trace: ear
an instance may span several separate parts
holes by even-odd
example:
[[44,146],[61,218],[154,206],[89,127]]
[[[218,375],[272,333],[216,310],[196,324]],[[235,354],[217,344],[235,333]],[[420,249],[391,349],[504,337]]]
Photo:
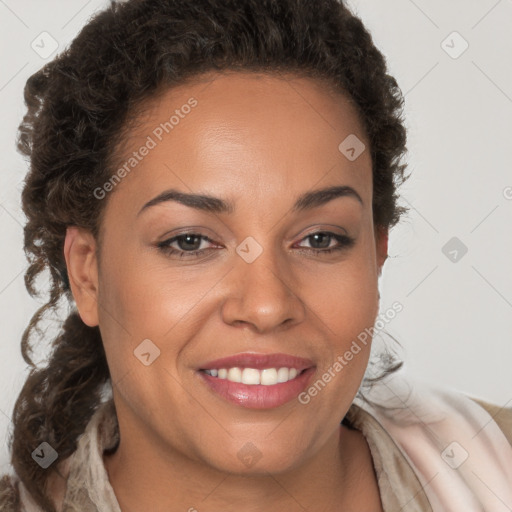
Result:
[[86,325],[93,327],[98,325],[98,273],[96,253],[96,242],[92,234],[89,230],[75,226],[69,226],[66,232],[66,236],[64,246],[64,253],[70,285],[71,290],[81,318]]
[[376,226],[375,230],[376,246],[377,259],[378,273],[379,277],[381,274],[383,265],[388,256],[388,229],[382,226]]

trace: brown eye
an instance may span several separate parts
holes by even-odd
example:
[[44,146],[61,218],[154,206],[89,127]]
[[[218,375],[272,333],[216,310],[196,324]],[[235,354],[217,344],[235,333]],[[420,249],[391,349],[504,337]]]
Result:
[[[356,240],[346,235],[340,235],[335,233],[323,231],[320,231],[307,236],[302,240],[310,240],[310,245],[313,247],[305,247],[305,249],[312,251],[316,254],[322,253],[325,254],[329,254],[333,252],[352,247]],[[331,245],[333,239],[339,244],[331,247]]]
[[177,237],[176,236],[176,240],[180,249],[185,251],[192,250],[196,250],[200,247],[202,239],[201,235],[189,234],[185,234]]
[[[167,254],[172,255],[178,254],[180,258],[194,257],[209,250],[209,248],[199,249],[203,241],[213,242],[206,236],[195,233],[184,233],[162,242],[158,244],[158,247]],[[178,247],[172,247],[171,244],[176,244]]]

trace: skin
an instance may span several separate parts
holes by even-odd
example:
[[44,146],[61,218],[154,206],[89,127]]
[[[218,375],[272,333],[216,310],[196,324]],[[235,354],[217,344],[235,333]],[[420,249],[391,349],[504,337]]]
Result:
[[[97,257],[95,240],[85,228],[68,227],[64,250],[74,298],[83,321],[90,326],[99,325],[111,374],[121,437],[119,450],[103,459],[122,511],[264,511],[383,510],[368,444],[360,432],[340,425],[360,386],[370,355],[370,343],[305,406],[295,400],[274,409],[249,410],[223,400],[204,385],[195,370],[204,362],[242,352],[286,353],[311,359],[317,365],[311,382],[318,380],[364,329],[373,326],[379,306],[378,280],[387,254],[387,232],[374,227],[372,212],[372,176],[369,143],[356,111],[347,97],[329,90],[322,82],[313,79],[239,73],[204,75],[207,79],[162,92],[148,101],[147,109],[126,141],[119,165],[147,140],[147,136],[193,96],[199,103],[108,195],[101,229],[102,245]],[[212,195],[234,202],[234,212],[213,214],[168,201],[139,212],[145,203],[169,188]],[[291,212],[295,199],[304,192],[335,185],[349,185],[357,191],[364,204],[349,196],[339,197],[309,211]],[[188,231],[213,239],[192,242],[204,255],[183,259],[163,252],[156,244]],[[314,254],[311,249],[338,246],[336,239],[317,241],[307,235],[326,231],[356,238],[353,246],[331,254]],[[338,149],[339,144],[352,133],[365,143],[367,149],[352,163]],[[254,262],[248,263],[235,252],[238,245],[250,235],[264,250]],[[160,356],[147,367],[133,353],[143,339],[149,339],[160,349]],[[250,441],[262,455],[257,463],[247,468],[236,454]],[[189,246],[175,241],[172,246],[185,252]]]

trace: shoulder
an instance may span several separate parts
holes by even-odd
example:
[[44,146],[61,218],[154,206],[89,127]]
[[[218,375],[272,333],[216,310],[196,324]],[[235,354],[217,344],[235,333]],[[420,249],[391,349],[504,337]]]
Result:
[[[0,512],[44,512],[41,507],[36,502],[16,473],[7,473],[0,476]],[[69,463],[69,459],[65,459],[59,465],[59,469],[50,475],[46,484],[46,492],[48,496],[54,503],[58,511],[61,510],[66,489],[66,480]]]
[[468,398],[475,402],[488,412],[492,418],[503,432],[508,441],[512,445],[512,407],[503,407],[468,395]]
[[[74,486],[72,495],[73,499],[79,499],[83,494],[83,488],[75,487],[84,483],[90,484],[91,474],[95,472],[90,470],[90,466],[96,461],[102,462],[101,455],[102,449],[114,447],[119,439],[119,433],[117,429],[117,420],[112,399],[102,407],[98,408],[97,412],[91,419],[84,432],[79,438],[76,450],[67,457],[57,462],[53,471],[49,474],[45,483],[45,495],[53,503],[56,510],[63,510],[68,494],[68,483],[70,479]],[[0,512],[44,512],[25,485],[23,481],[10,465],[10,473],[0,474]],[[73,510],[83,510],[83,508],[76,508]]]
[[0,510],[3,512],[20,512],[22,511],[21,507],[19,489],[19,482],[15,476],[8,474],[0,475]]

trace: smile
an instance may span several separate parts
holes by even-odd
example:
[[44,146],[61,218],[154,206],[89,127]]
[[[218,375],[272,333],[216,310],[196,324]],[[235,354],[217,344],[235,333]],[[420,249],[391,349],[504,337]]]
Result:
[[[315,372],[315,367],[299,370],[287,367],[258,369],[234,367],[228,370],[224,368],[195,371],[212,396],[244,408],[255,409],[274,409],[290,402],[298,397],[308,386]],[[244,384],[243,379],[250,382]],[[282,382],[277,381],[280,377]]]
[[253,368],[245,368],[234,367],[227,369],[226,368],[203,370],[206,374],[219,379],[225,379],[231,382],[242,383],[248,385],[260,385],[271,386],[280,383],[284,383],[294,379],[301,373],[295,368],[289,368],[285,367],[277,368],[266,368],[261,370]]

